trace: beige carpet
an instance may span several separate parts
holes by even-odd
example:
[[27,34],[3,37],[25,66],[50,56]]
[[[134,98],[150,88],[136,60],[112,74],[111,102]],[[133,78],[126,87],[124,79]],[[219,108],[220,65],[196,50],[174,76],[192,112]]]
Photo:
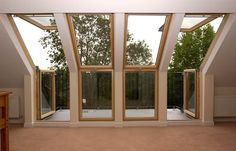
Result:
[[166,127],[155,127],[123,128],[23,128],[15,126],[11,127],[10,132],[10,151],[236,151],[236,123],[218,123],[213,127],[190,126]]

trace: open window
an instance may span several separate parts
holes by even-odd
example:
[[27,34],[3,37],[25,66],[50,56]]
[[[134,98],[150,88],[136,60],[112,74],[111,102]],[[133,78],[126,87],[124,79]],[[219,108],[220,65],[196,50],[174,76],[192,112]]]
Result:
[[198,118],[199,116],[199,103],[198,92],[199,94],[198,87],[198,81],[199,83],[198,77],[198,73],[196,69],[185,69],[184,72],[184,112],[194,118]]
[[55,71],[51,70],[38,70],[37,72],[38,92],[37,91],[38,97],[37,105],[38,113],[37,112],[38,119],[43,119],[49,116],[50,116],[56,112],[56,105],[55,98],[56,100],[55,89]]
[[37,109],[37,120],[58,121],[70,121],[69,98],[69,71],[66,60],[62,44],[59,33],[57,29],[56,21],[53,14],[12,14],[8,16],[17,37],[25,54],[32,66],[35,70],[35,75],[37,80],[35,80],[37,92],[38,94],[36,99]]
[[74,48],[80,73],[79,76],[80,95],[79,100],[80,116],[80,120],[114,120],[114,105],[113,98],[114,100],[113,91],[113,68],[114,64],[113,53],[113,14],[69,14],[68,17],[71,33]]
[[157,76],[157,72],[165,42],[165,40],[169,26],[171,15],[167,14],[126,14],[125,23],[126,23],[125,32],[125,39],[124,62],[124,120],[138,120],[157,119],[158,115],[157,108],[157,96],[157,84],[158,80]]
[[186,14],[183,20],[176,44],[174,50],[171,61],[169,65],[168,78],[168,97],[167,120],[187,120],[196,119],[200,118],[199,113],[198,93],[197,89],[199,81],[197,77],[197,72],[204,63],[207,58],[208,49],[211,52],[211,46],[215,44],[218,36],[216,36],[220,34],[219,29],[222,29],[224,24],[222,24],[227,18],[227,14]]
[[[183,21],[180,32],[191,32],[205,25],[218,18],[222,18],[222,14],[186,14]],[[214,27],[217,28],[219,27]]]
[[55,20],[53,14],[19,14],[16,16],[30,23],[31,24],[32,24],[43,30],[56,30],[57,28],[56,23],[52,20]]

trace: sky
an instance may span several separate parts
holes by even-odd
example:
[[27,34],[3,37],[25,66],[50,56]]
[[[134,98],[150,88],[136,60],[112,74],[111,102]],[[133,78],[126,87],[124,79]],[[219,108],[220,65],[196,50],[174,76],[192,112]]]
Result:
[[144,40],[148,45],[151,50],[152,56],[152,62],[155,63],[159,46],[161,37],[163,33],[158,31],[160,27],[164,24],[165,20],[165,16],[157,16],[151,15],[153,16],[135,15],[129,15],[128,18],[128,30],[130,34],[132,33],[135,41],[142,40],[140,41]]
[[[129,32],[133,34],[134,41],[139,40],[144,40],[148,45],[151,50],[151,51],[153,58],[152,62],[155,63],[160,42],[162,34],[163,33],[158,31],[161,26],[163,25],[165,20],[165,16],[156,16],[152,15],[148,16],[142,15],[129,15],[128,22],[128,28]],[[17,17],[14,17],[14,20],[21,35],[30,54],[35,65],[39,66],[40,70],[45,70],[51,67],[50,61],[48,59],[49,57],[46,50],[43,48],[39,41],[40,38],[45,36],[46,33],[41,29]],[[215,31],[217,31],[221,21],[222,21],[222,18],[217,18],[211,22],[211,24],[214,28]]]
[[41,29],[21,19],[17,17],[14,17],[14,20],[21,35],[28,50],[35,65],[40,67],[39,68],[42,70],[45,70],[51,67],[50,61],[46,59],[49,58],[49,57],[47,53],[47,50],[43,49],[43,48],[39,41],[40,38],[45,36],[45,34],[44,30]]

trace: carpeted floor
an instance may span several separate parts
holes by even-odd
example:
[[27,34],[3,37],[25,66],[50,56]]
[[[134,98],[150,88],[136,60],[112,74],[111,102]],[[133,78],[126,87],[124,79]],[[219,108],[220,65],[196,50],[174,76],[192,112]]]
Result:
[[160,127],[140,127],[118,128],[24,128],[17,126],[10,127],[10,151],[236,151],[236,123],[218,123],[213,127],[192,126]]

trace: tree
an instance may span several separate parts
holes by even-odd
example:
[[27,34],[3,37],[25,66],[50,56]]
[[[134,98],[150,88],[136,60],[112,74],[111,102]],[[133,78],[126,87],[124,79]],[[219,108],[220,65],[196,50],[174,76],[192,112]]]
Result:
[[77,37],[77,46],[80,56],[80,61],[82,65],[109,65],[111,62],[111,32],[109,15],[74,15],[73,18],[74,29],[76,33]]
[[[73,15],[73,21],[74,28],[76,35],[76,39],[77,50],[80,55],[80,61],[82,65],[107,65],[111,64],[111,27],[111,22],[108,15]],[[40,39],[40,41],[43,47],[48,49],[49,59],[51,63],[53,68],[57,70],[58,75],[63,75],[57,78],[58,86],[57,92],[60,92],[66,88],[66,93],[65,97],[68,97],[67,93],[69,92],[69,85],[65,87],[64,83],[69,83],[68,78],[68,74],[63,73],[68,73],[68,69],[65,56],[59,34],[57,30],[47,30],[45,36]],[[111,93],[107,93],[111,90],[111,75],[106,73],[100,74],[93,72],[87,74],[83,74],[83,81],[87,81],[83,85],[83,98],[87,98],[88,106],[86,107],[95,107],[100,105],[104,107],[110,105],[109,98],[111,98]],[[152,56],[151,51],[148,46],[144,41],[136,41],[132,38],[132,34],[128,34],[127,44],[127,63],[133,65],[139,64],[144,65],[151,64],[152,60]],[[61,104],[65,104],[64,98],[60,97],[55,101],[59,103],[58,107],[61,107]],[[52,23],[55,24],[55,20],[51,20]],[[58,97],[59,93],[56,93]]]
[[144,40],[140,41],[135,41],[133,37],[132,39],[132,34],[130,34],[128,33],[127,39],[126,56],[126,63],[129,65],[151,65],[152,63],[152,57],[151,50],[150,50],[148,45],[146,44]]
[[[111,32],[109,15],[74,15],[73,18],[73,22],[74,28],[77,38],[77,48],[80,55],[80,62],[84,65],[109,65],[111,62]],[[60,70],[64,70],[68,68],[66,62],[66,60],[59,34],[57,30],[47,30],[45,36],[40,39],[41,44],[44,48],[48,48],[49,59],[52,64],[53,68]],[[132,34],[128,34],[127,39],[127,50],[126,48],[127,63],[131,65],[147,65],[152,64],[152,56],[151,51],[145,41],[136,41],[132,38]],[[54,20],[50,21],[55,24]]]
[[212,41],[215,35],[213,28],[210,24],[208,24],[194,31],[190,32],[181,33],[181,35],[178,40],[176,46],[175,44],[175,49],[172,58],[171,62],[169,66],[169,71],[174,72],[183,72],[184,69],[198,69],[200,66]]
[[214,37],[215,33],[212,26],[208,24],[192,32],[189,32],[181,33],[177,41],[170,65],[169,64],[168,83],[168,106],[175,106],[182,107],[183,105],[183,79],[182,72],[186,69],[199,69],[200,66]]

